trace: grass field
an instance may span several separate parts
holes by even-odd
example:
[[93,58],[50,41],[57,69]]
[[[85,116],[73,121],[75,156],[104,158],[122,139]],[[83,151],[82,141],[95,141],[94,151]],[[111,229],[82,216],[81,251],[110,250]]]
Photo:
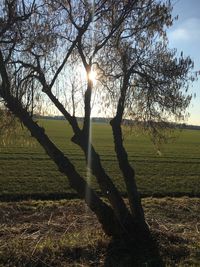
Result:
[[[168,144],[162,146],[161,150],[162,154],[158,155],[153,145],[148,138],[137,133],[129,134],[125,133],[125,143],[129,156],[129,158],[136,170],[138,186],[140,191],[143,196],[179,196],[183,195],[196,196],[200,196],[200,131],[196,130],[184,130],[176,134],[177,138]],[[15,137],[10,144],[5,146],[1,145],[0,150],[0,199],[12,199],[32,197],[39,198],[60,198],[64,196],[76,194],[69,187],[67,178],[61,175],[55,166],[37,143],[32,142],[29,145],[22,142],[24,133]],[[124,193],[124,184],[119,170],[116,161],[111,134],[111,130],[108,124],[93,124],[92,137],[94,145],[101,156],[102,162],[107,171],[116,183],[119,189]],[[44,127],[51,138],[64,152],[70,158],[82,175],[86,174],[85,161],[82,151],[70,141],[72,134],[70,127],[63,121],[49,120],[40,120],[40,124]],[[98,187],[93,180],[92,185],[96,188]]]

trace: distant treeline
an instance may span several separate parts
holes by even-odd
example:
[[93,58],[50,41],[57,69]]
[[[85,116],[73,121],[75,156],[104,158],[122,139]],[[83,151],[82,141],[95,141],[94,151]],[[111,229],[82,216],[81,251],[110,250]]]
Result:
[[[181,124],[174,124],[175,128],[187,129],[196,130],[200,130],[200,126],[196,125],[192,125],[183,123]],[[65,120],[65,117],[63,116],[47,116],[39,115],[35,115],[33,116],[37,119],[41,119],[58,120]],[[102,123],[110,123],[108,122],[112,119],[110,118],[98,117],[94,117],[90,119],[93,121],[91,122]],[[136,123],[132,120],[128,120],[124,119],[123,122],[126,125],[133,125]],[[81,117],[77,117],[78,122],[83,122],[83,118]]]
[[[48,116],[38,115],[34,115],[34,118],[37,119],[42,119],[57,120],[65,120],[65,117],[63,116]],[[98,117],[93,117],[95,118],[91,118],[92,122],[105,123],[110,123],[108,122],[112,119],[108,118]],[[77,117],[78,122],[83,122],[83,117]]]
[[190,125],[184,124],[180,124],[181,128],[186,129],[199,130],[200,130],[200,126],[196,125]]

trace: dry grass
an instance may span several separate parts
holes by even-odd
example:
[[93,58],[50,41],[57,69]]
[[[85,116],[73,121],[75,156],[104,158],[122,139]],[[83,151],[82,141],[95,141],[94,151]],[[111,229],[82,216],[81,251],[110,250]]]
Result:
[[200,199],[190,198],[173,198],[153,199],[149,198],[144,201],[147,220],[151,228],[154,235],[158,242],[162,256],[168,264],[170,266],[200,266]]
[[[108,248],[109,240],[103,233],[100,226],[95,217],[80,200],[64,200],[62,201],[29,201],[10,203],[0,203],[0,266],[20,267],[27,266],[58,266],[62,267],[67,266],[105,266],[105,259],[108,254]],[[160,251],[163,258],[168,266],[200,266],[200,199],[181,198],[177,199],[173,198],[166,198],[160,199],[148,198],[143,200],[146,214],[147,221],[155,238],[157,239]]]

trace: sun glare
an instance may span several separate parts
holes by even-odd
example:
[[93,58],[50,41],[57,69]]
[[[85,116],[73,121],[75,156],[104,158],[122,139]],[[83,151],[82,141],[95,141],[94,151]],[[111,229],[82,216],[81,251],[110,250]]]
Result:
[[84,82],[88,80],[92,82],[95,86],[97,82],[97,74],[95,70],[92,70],[87,74],[84,68],[80,67],[78,70],[78,76],[80,73],[80,78],[81,82]]
[[95,84],[97,80],[96,77],[96,72],[94,71],[90,71],[88,75],[88,79],[94,83]]

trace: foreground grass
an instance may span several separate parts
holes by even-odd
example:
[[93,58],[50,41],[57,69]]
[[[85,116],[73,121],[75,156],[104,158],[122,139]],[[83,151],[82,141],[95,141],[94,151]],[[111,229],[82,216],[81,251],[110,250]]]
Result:
[[[125,143],[129,156],[130,161],[136,170],[137,182],[139,190],[143,196],[182,196],[186,195],[195,197],[200,196],[200,131],[190,130],[186,130],[176,133],[177,138],[162,147],[160,156],[158,155],[155,148],[148,137],[141,135],[136,132],[130,133],[125,132]],[[41,199],[39,198],[47,199],[76,196],[69,186],[67,178],[59,173],[56,167],[36,142],[26,143],[31,140],[26,138],[26,142],[23,142],[25,133],[21,133],[4,146],[0,144],[0,199],[4,200],[30,198]],[[94,124],[92,133],[93,143],[101,157],[103,166],[114,181],[121,192],[125,192],[123,179],[119,170],[114,151],[111,130],[108,124]],[[86,175],[85,159],[81,150],[75,145],[71,143],[72,132],[66,121],[40,120],[40,124],[44,127],[51,138],[64,152],[71,160],[75,165],[77,170],[84,176]],[[98,186],[92,178],[92,184],[94,188],[98,190]]]
[[[4,203],[0,203],[0,266],[15,267],[19,266],[22,267],[27,266],[31,267],[56,266],[65,267],[80,266],[84,267],[89,266],[110,266],[110,262],[114,262],[114,266],[119,267],[126,266],[127,258],[125,259],[119,254],[113,254],[109,247],[110,240],[103,233],[95,217],[80,200],[63,200],[59,201],[29,201]],[[159,199],[147,198],[143,200],[147,221],[151,229],[152,233],[158,242],[160,253],[167,266],[199,266],[200,258],[200,199],[180,198],[165,198]]]

